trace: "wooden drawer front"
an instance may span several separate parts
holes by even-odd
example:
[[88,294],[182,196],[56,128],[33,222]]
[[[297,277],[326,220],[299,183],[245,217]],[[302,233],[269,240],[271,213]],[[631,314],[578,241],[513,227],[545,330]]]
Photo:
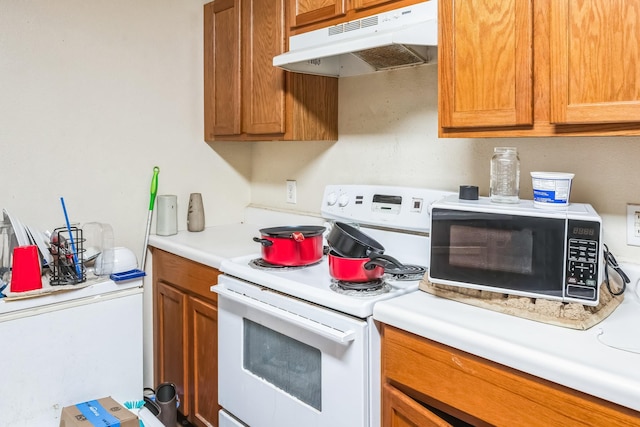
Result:
[[385,427],[451,427],[451,425],[401,392],[388,384],[383,384],[383,409],[382,416],[383,420],[382,425]]
[[221,274],[219,270],[155,248],[153,250],[153,271],[154,279],[164,281],[191,293],[199,296],[209,301],[217,302],[217,295],[209,289],[211,286],[217,284],[217,276]]
[[385,325],[383,330],[382,365],[383,380],[399,386],[406,391],[406,387],[414,391],[417,399],[436,400],[427,402],[434,406],[439,402],[497,426],[568,426],[572,425],[591,426],[640,426],[640,413],[527,374]]

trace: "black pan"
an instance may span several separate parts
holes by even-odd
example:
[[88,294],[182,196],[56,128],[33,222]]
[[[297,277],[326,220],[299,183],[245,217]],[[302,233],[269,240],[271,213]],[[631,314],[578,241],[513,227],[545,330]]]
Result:
[[332,250],[341,256],[349,258],[371,258],[371,255],[384,253],[384,247],[378,242],[356,228],[347,224],[340,222],[336,222],[327,236],[327,241]]

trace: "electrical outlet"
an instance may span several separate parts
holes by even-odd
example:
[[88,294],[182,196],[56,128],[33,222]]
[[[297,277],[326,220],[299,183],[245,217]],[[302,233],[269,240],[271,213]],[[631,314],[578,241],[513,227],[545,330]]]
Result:
[[297,184],[295,180],[287,180],[286,183],[286,201],[287,203],[296,204],[297,202]]
[[627,204],[627,245],[640,246],[640,204]]

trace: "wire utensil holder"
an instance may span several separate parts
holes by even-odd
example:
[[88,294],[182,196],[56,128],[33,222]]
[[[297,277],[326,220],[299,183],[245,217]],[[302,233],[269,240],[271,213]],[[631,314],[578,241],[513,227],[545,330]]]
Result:
[[[51,243],[49,250],[52,256],[50,285],[54,286],[79,284],[86,281],[86,269],[84,265],[84,241],[82,229],[77,227],[61,227],[55,229],[52,234]],[[75,247],[77,254],[73,252],[71,241],[75,243]],[[75,258],[77,260],[78,266],[76,266]]]

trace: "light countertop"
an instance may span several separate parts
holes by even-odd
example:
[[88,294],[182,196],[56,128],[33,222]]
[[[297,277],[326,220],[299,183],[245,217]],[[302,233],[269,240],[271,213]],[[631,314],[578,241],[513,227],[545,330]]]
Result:
[[239,224],[226,225],[209,227],[200,232],[179,231],[177,235],[165,236],[150,235],[149,240],[149,245],[154,247],[208,266],[219,269],[222,260],[260,252],[260,245],[252,241],[253,237],[260,237],[257,225]]
[[[638,282],[640,278],[640,265],[635,264],[625,270],[632,279],[622,304],[604,321],[585,332],[541,323],[483,309],[442,298],[420,291],[377,303],[374,307],[374,319],[415,334],[522,371],[619,404],[640,411],[640,301]],[[260,245],[252,240],[260,235],[259,228],[293,223],[322,224],[322,219],[307,216],[285,218],[279,213],[268,214],[257,209],[241,223],[208,227],[202,232],[181,231],[172,236],[151,235],[148,243],[152,246],[218,269],[223,260],[253,254],[260,254]],[[631,351],[613,348],[602,343],[604,337],[614,337],[621,332],[624,337],[632,337]]]
[[149,245],[167,252],[219,269],[222,260],[253,254],[259,255],[261,251],[261,245],[253,241],[253,237],[261,237],[260,228],[297,224],[319,225],[323,223],[323,219],[316,216],[285,212],[252,207],[248,207],[245,211],[244,221],[231,224],[210,226],[199,232],[179,231],[176,235],[167,236],[149,235]]
[[[632,281],[625,294],[625,299],[607,319],[585,331],[581,331],[542,323],[484,309],[446,299],[421,291],[378,303],[374,308],[374,319],[423,337],[545,379],[619,404],[640,411],[640,303],[640,297],[637,292],[638,272],[625,268]],[[624,344],[628,350],[623,350],[606,345],[602,341],[619,347]]]

